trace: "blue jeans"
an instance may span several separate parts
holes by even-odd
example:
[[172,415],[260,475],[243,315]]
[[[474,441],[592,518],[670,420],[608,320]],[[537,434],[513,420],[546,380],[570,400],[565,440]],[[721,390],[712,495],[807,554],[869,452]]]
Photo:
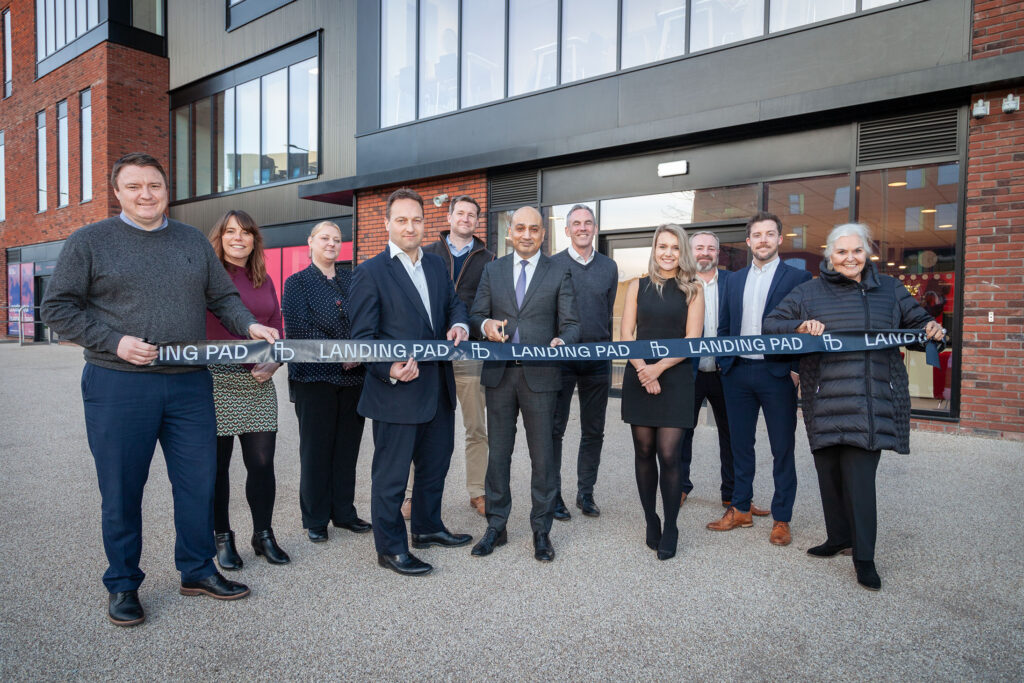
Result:
[[157,440],[162,447],[173,494],[176,536],[175,563],[183,581],[196,581],[214,574],[213,499],[216,470],[216,426],[210,374],[206,370],[175,374],[113,370],[86,363],[81,383],[88,440],[95,462],[102,501],[102,535],[109,566],[102,579],[110,593],[137,589],[146,575],[139,567],[142,545],[142,497]]

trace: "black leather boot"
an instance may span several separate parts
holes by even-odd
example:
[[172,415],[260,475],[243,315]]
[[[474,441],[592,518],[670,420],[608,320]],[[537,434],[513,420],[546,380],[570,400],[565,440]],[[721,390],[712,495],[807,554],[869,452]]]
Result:
[[222,570],[233,571],[241,569],[244,564],[238,553],[235,546],[233,530],[228,532],[215,534],[216,551],[216,559],[218,564]]
[[269,563],[274,564],[289,564],[290,558],[286,552],[278,546],[272,529],[267,529],[262,531],[254,532],[251,540],[252,546],[257,556],[264,556]]

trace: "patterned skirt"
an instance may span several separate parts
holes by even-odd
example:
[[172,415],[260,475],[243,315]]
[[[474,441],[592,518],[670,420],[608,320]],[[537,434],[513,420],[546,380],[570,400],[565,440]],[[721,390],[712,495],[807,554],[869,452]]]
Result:
[[249,369],[237,364],[208,366],[213,380],[213,394],[215,406],[218,436],[230,436],[248,433],[277,431],[277,414],[278,402],[273,378],[261,384],[251,374]]

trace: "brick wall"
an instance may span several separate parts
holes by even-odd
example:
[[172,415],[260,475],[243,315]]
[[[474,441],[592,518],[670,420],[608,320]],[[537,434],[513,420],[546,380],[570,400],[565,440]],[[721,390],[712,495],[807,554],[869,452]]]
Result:
[[[0,127],[5,131],[6,219],[0,225],[0,307],[7,307],[6,248],[63,240],[77,228],[116,214],[120,209],[107,179],[114,160],[131,151],[147,151],[167,165],[169,100],[167,94],[168,72],[167,59],[105,42],[36,81],[34,7],[32,2],[14,2],[12,6],[13,95],[0,101]],[[79,92],[91,88],[92,124],[92,199],[83,203],[81,183],[81,124]],[[57,102],[67,99],[68,109],[69,202],[58,208],[58,139]],[[46,211],[37,212],[36,151],[36,112],[46,111],[47,198]]]
[[987,57],[1024,50],[1024,4],[1019,0],[975,0],[972,38],[974,59]]
[[477,237],[485,240],[487,225],[487,188],[486,173],[480,173],[429,179],[406,184],[379,188],[360,192],[356,194],[355,220],[356,264],[374,256],[383,250],[388,240],[385,224],[385,208],[387,197],[398,187],[406,186],[418,192],[424,198],[426,230],[423,243],[427,244],[437,240],[440,232],[448,229],[447,217],[448,201],[440,207],[434,207],[432,200],[437,195],[446,194],[451,198],[461,194],[471,195],[481,206],[480,224],[476,232]]

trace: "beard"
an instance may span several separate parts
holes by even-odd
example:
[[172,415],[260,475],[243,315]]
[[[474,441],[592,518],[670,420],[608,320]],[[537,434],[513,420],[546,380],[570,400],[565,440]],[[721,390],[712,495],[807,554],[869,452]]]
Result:
[[717,268],[718,264],[717,260],[713,260],[709,261],[697,261],[697,271],[701,273],[705,273],[710,272]]

